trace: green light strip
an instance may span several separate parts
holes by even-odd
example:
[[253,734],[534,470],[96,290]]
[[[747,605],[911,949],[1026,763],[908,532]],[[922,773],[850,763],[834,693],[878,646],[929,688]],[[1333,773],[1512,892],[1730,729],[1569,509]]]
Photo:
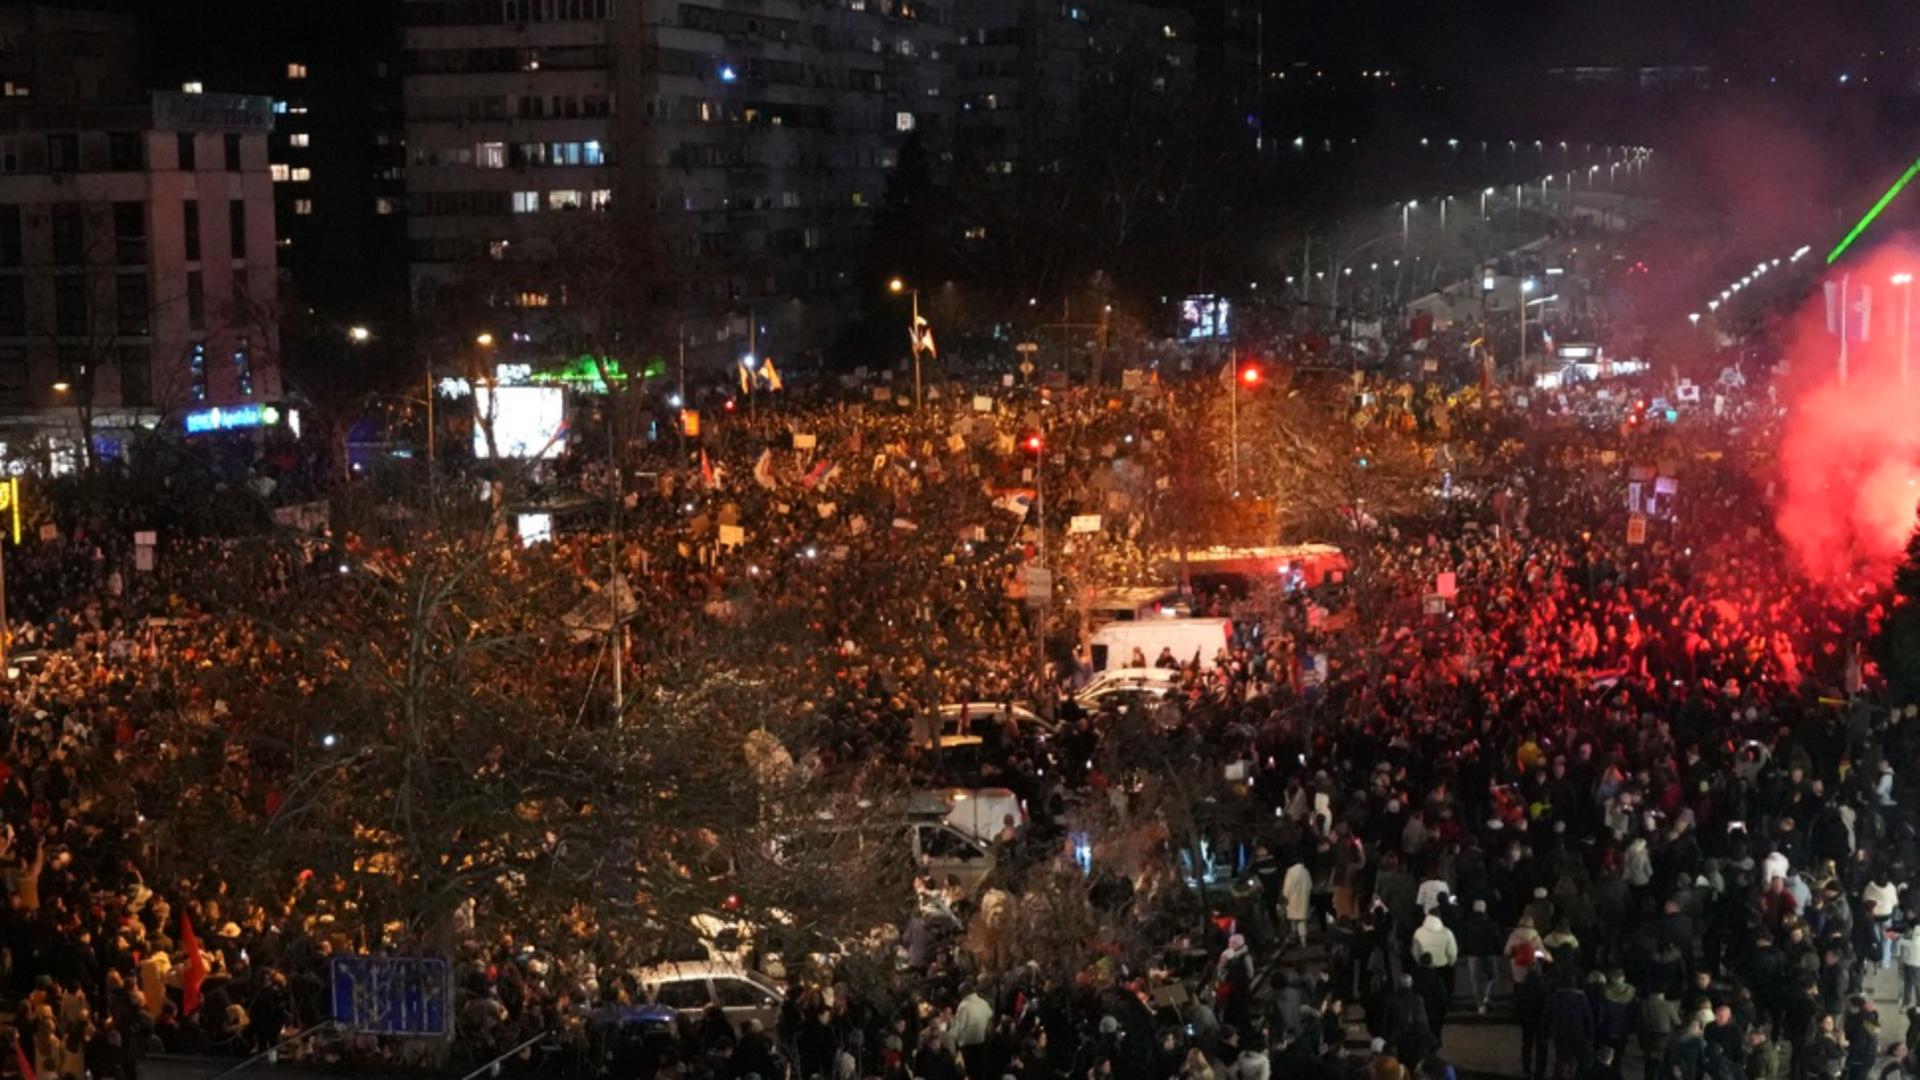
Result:
[[1895,183],[1827,256],[1826,262],[1830,265],[1836,261],[1859,236],[1879,215],[1885,208],[1920,172],[1920,160],[1916,160]]

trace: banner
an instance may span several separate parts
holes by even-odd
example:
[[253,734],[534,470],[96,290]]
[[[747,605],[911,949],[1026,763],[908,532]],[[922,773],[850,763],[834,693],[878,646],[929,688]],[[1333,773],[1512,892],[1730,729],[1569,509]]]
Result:
[[1068,532],[1072,534],[1083,533],[1098,533],[1102,527],[1102,516],[1097,514],[1089,515],[1074,515],[1070,520]]

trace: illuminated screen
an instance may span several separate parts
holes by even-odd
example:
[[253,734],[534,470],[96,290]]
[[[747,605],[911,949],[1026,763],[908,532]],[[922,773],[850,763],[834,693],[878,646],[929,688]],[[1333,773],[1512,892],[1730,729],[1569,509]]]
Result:
[[1230,303],[1223,298],[1211,295],[1196,295],[1184,299],[1181,304],[1180,338],[1184,340],[1201,340],[1225,337],[1229,331]]
[[486,428],[491,424],[493,440],[502,458],[557,458],[565,448],[565,391],[559,388],[520,386],[498,387],[474,386],[475,409],[474,452],[477,458],[491,457]]

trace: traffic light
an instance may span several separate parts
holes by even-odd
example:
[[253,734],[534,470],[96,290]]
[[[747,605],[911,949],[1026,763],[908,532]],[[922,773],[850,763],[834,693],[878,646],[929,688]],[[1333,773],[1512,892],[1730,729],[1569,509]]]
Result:
[[1262,377],[1260,370],[1253,366],[1247,366],[1242,369],[1240,376],[1241,381],[1248,387],[1252,387],[1258,384]]
[[1041,434],[1037,433],[1031,433],[1024,438],[1023,444],[1027,451],[1037,454],[1041,452],[1044,446],[1044,441]]

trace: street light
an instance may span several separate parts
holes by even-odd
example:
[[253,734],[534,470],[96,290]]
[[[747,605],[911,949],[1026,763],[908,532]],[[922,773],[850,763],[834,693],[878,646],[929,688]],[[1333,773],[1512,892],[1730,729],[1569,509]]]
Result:
[[1483,190],[1480,195],[1480,212],[1484,222],[1487,217],[1487,213],[1488,199],[1494,194],[1495,188],[1489,187]]
[[1250,389],[1257,385],[1261,378],[1260,370],[1254,366],[1241,367],[1236,350],[1230,350],[1230,365],[1231,369],[1229,393],[1230,401],[1230,490],[1234,496],[1238,496],[1238,464],[1239,452],[1237,410],[1238,387],[1243,383]]
[[1907,385],[1909,377],[1909,365],[1912,299],[1911,283],[1913,279],[1911,273],[1901,272],[1892,276],[1891,282],[1903,289],[1903,312],[1901,345],[1899,365],[1900,380],[1903,386]]
[[1410,211],[1418,205],[1416,200],[1408,200],[1402,204],[1403,232],[1403,247],[1405,247],[1410,237]]
[[1533,292],[1536,287],[1536,281],[1530,277],[1522,280],[1519,286],[1520,295],[1519,312],[1519,357],[1517,374],[1524,380],[1527,349],[1526,318],[1527,296]]
[[356,325],[349,328],[347,333],[349,340],[357,344],[368,342],[371,337],[371,331],[366,326]]
[[914,367],[914,406],[916,413],[920,411],[922,402],[922,391],[920,331],[921,319],[918,312],[918,301],[920,293],[917,288],[909,288],[902,278],[896,276],[888,282],[889,292],[894,295],[909,294],[911,301],[909,331]]
[[494,336],[489,332],[482,332],[475,337],[475,343],[483,348],[489,348],[493,346],[495,342]]

